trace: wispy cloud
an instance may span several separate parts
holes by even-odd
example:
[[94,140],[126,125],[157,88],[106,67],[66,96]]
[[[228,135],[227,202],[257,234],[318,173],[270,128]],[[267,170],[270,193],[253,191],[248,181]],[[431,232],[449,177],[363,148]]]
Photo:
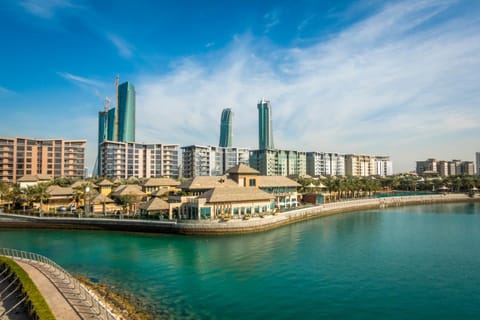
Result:
[[103,82],[93,79],[83,77],[69,73],[65,72],[57,72],[58,75],[63,78],[71,81],[75,83],[80,84],[97,87],[102,87],[106,85]]
[[205,47],[208,48],[215,46],[215,42],[207,42],[209,43],[205,44]]
[[17,94],[13,91],[5,87],[0,86],[0,96],[14,95]]
[[265,25],[264,29],[264,33],[269,33],[272,28],[280,23],[280,13],[281,13],[279,9],[273,9],[265,14],[264,17]]
[[297,27],[297,30],[301,32],[302,31],[307,27],[316,16],[315,14],[311,14],[303,20],[302,21]]
[[[256,147],[257,136],[256,103],[262,97],[272,99],[275,142],[277,147],[299,149],[307,151],[332,151],[391,155],[397,171],[413,169],[412,151],[418,158],[433,156],[472,158],[480,124],[475,119],[480,119],[480,95],[478,88],[480,69],[480,21],[473,15],[467,15],[462,19],[455,19],[454,15],[442,14],[455,9],[453,3],[434,1],[409,1],[388,5],[334,37],[306,48],[272,49],[270,55],[262,55],[262,43],[239,37],[227,52],[221,51],[214,65],[193,59],[179,65],[167,75],[144,75],[136,79],[138,99],[137,104],[138,137],[144,141],[160,141],[184,144],[217,144],[220,112],[226,106],[232,107],[235,113],[234,125],[235,145]],[[175,116],[171,114],[175,105]]]
[[25,0],[27,1],[22,1],[18,4],[30,13],[39,17],[47,19],[52,18],[55,14],[57,10],[68,8],[78,8],[78,6],[69,0]]
[[118,51],[119,55],[125,58],[131,58],[133,55],[133,46],[119,36],[112,33],[106,33],[106,38],[115,46]]

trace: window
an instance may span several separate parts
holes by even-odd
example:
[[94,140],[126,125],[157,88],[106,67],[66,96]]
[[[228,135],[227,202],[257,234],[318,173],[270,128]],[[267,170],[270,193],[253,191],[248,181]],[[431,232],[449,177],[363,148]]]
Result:
[[250,179],[249,182],[249,186],[251,187],[255,187],[256,185],[256,179]]

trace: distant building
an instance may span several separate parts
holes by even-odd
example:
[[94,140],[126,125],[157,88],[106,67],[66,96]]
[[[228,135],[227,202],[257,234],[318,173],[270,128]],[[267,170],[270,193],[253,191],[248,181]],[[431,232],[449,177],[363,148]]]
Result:
[[480,175],[480,152],[476,152],[476,174],[479,175]]
[[254,150],[250,151],[250,167],[251,167],[259,171],[261,175],[272,176],[305,176],[307,173],[307,163],[306,152],[295,151],[291,150],[265,149],[261,149],[259,150]]
[[107,97],[106,101],[105,110],[98,112],[98,150],[96,166],[94,169],[94,173],[101,176],[101,165],[103,161],[102,159],[101,146],[104,141],[129,142],[135,142],[135,129],[136,95],[134,86],[129,82],[118,85],[118,76],[116,79],[116,88],[117,94],[116,98],[117,104],[117,108],[110,108],[110,101]]
[[345,155],[340,154],[336,153],[314,152],[306,152],[307,174],[311,176],[345,176]]
[[424,161],[417,161],[417,169],[416,171],[418,175],[433,174],[437,174],[442,177],[462,175],[474,175],[475,173],[474,162],[472,161],[453,160],[449,161],[432,159],[428,159]]
[[234,115],[230,108],[227,108],[222,111],[221,117],[220,132],[220,137],[219,146],[227,148],[232,147],[232,129],[233,115]]
[[388,156],[375,156],[374,163],[374,170],[373,175],[383,177],[388,176],[392,176],[393,174],[393,166],[392,162]]
[[117,111],[118,115],[118,141],[123,142],[135,142],[135,113],[136,95],[134,86],[130,82],[126,82],[118,86],[118,107]]
[[101,146],[101,156],[102,162],[100,165],[100,175],[111,179],[118,178],[126,179],[131,177],[140,178],[165,177],[174,178],[178,178],[178,159],[179,145],[175,144],[145,144],[130,142],[126,142],[104,141]]
[[367,155],[356,155],[350,154],[345,156],[345,174],[348,176],[360,176],[364,177],[376,175],[375,166],[375,157]]
[[0,137],[0,180],[8,182],[17,182],[18,179],[24,176],[46,175],[52,177],[84,178],[86,140],[43,139],[19,138],[12,138]]
[[424,161],[417,161],[416,164],[416,173],[421,176],[424,175],[425,172],[432,173],[437,173],[437,162],[439,162],[435,159],[431,158]]
[[232,147],[230,148],[211,146],[193,145],[182,147],[182,176],[186,178],[193,178],[199,176],[219,176],[224,174],[228,169],[241,163],[245,164],[249,164],[249,149]]
[[270,101],[267,101],[263,99],[258,102],[257,106],[258,112],[259,134],[259,150],[273,149],[274,147],[273,137],[272,118],[272,114]]

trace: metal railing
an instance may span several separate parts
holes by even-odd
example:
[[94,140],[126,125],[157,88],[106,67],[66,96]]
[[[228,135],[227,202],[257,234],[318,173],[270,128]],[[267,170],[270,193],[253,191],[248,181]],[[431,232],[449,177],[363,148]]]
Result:
[[59,265],[45,256],[30,252],[7,248],[0,248],[0,256],[5,256],[10,258],[22,260],[44,265],[52,268],[59,273],[59,276],[62,276],[62,280],[66,280],[69,284],[73,285],[72,290],[77,291],[78,289],[78,295],[98,314],[96,315],[102,319],[109,320],[117,320],[114,314],[94,295],[87,289],[74,277]]

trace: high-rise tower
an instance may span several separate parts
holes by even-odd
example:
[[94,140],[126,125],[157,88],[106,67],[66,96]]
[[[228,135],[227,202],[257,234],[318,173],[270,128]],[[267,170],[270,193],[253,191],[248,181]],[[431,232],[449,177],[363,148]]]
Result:
[[232,127],[233,115],[234,115],[230,108],[225,108],[227,109],[223,109],[221,116],[220,133],[220,137],[219,146],[222,147],[231,147],[232,145]]
[[262,99],[257,105],[258,112],[259,128],[259,149],[261,150],[270,149],[274,148],[272,128],[272,124],[271,107],[270,101]]
[[126,82],[118,86],[118,104],[117,108],[118,118],[118,142],[135,142],[135,88],[130,82]]

